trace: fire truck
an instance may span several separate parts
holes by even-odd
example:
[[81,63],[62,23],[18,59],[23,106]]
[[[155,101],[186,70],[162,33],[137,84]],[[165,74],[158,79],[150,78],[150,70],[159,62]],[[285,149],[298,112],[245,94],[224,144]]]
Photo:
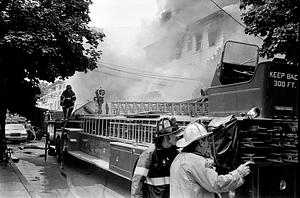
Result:
[[185,126],[192,122],[202,122],[213,134],[211,139],[212,151],[215,158],[217,167],[220,172],[229,171],[237,167],[241,163],[250,160],[255,163],[251,165],[251,174],[245,178],[245,183],[230,196],[255,198],[262,197],[298,197],[298,181],[297,177],[298,151],[298,66],[287,64],[285,60],[277,59],[259,62],[258,55],[259,50],[258,46],[234,41],[227,41],[224,46],[220,63],[217,67],[210,87],[201,91],[201,97],[181,102],[115,102],[111,103],[112,114],[107,115],[89,113],[94,104],[89,103],[76,111],[72,118],[62,126],[55,127],[62,131],[61,135],[56,137],[58,154],[66,153],[80,159],[85,160],[107,171],[130,181],[134,166],[140,154],[152,144],[155,133],[156,124],[160,118],[171,115],[176,118],[179,126]]

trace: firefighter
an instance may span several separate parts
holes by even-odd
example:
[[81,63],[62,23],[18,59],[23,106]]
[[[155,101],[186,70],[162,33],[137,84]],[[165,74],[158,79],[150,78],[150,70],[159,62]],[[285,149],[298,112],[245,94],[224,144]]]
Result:
[[183,132],[183,138],[178,141],[176,145],[182,149],[181,153],[177,155],[172,164],[170,170],[170,198],[191,198],[195,197],[200,198],[211,198],[220,197],[220,193],[225,192],[229,192],[233,193],[233,191],[244,183],[244,177],[250,173],[249,162],[241,165],[236,169],[225,175],[218,175],[213,166],[213,160],[211,157],[209,142],[207,138],[210,135],[202,124],[196,123],[192,123],[187,126]]
[[60,97],[60,105],[62,106],[64,115],[64,120],[65,120],[70,117],[72,112],[74,108],[74,104],[76,100],[76,98],[75,94],[72,90],[72,89],[71,85],[67,85],[65,89]]
[[30,120],[25,122],[25,126],[28,136],[28,138],[26,139],[31,140],[35,140],[36,138],[36,134],[34,128],[31,124],[31,121]]
[[137,162],[132,179],[131,192],[131,197],[134,198],[138,197],[149,198],[169,198],[169,186],[170,166],[173,160],[178,153],[176,145],[177,139],[176,134],[182,129],[177,126],[176,118],[167,118],[167,117],[159,120],[156,127],[156,137],[154,140],[154,146],[150,147],[141,154]]

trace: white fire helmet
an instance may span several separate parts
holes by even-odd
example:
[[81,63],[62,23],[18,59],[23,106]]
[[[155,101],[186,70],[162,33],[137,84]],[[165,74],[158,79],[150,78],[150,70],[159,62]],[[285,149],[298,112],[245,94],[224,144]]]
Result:
[[183,132],[183,138],[177,141],[177,147],[181,147],[181,148],[185,147],[189,145],[193,142],[200,139],[205,137],[211,134],[211,132],[207,132],[206,128],[201,124],[195,122],[188,125]]

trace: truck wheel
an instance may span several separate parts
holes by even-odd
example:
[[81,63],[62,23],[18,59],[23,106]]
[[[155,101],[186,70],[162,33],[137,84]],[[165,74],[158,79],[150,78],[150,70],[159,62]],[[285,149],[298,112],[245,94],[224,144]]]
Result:
[[61,156],[60,141],[59,136],[57,139],[55,148],[56,152],[56,156],[57,162],[59,162],[60,164],[61,160],[62,156]]
[[63,161],[65,162],[69,160],[69,156],[67,151],[63,151]]
[[54,148],[50,147],[48,149],[48,155],[51,156],[55,156],[56,155],[55,150]]

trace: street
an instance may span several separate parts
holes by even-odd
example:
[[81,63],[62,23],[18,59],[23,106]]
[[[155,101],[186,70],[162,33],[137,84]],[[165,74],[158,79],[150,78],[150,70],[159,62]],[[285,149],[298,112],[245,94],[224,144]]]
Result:
[[22,182],[32,197],[55,198],[65,197],[69,198],[92,197],[90,198],[96,197],[121,198],[130,196],[130,182],[116,176],[107,173],[94,166],[87,163],[71,157],[69,157],[67,162],[64,163],[63,169],[60,169],[60,163],[57,163],[55,156],[47,156],[47,160],[45,161],[44,141],[34,141],[34,142],[22,144],[9,144],[9,147],[13,148],[13,156],[19,158],[19,162],[15,163],[15,165],[21,174],[22,178],[21,177]]

